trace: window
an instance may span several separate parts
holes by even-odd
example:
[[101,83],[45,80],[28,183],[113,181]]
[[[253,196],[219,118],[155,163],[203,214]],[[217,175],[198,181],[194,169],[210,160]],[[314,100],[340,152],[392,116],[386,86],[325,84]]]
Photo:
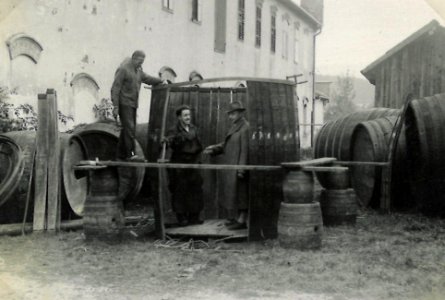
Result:
[[255,37],[255,46],[260,47],[261,45],[261,31],[262,13],[262,7],[261,5],[257,5],[256,8],[256,16]]
[[201,21],[201,13],[202,7],[201,9],[202,1],[200,0],[192,0],[192,21],[197,22],[195,23],[200,23]]
[[276,51],[276,14],[273,13],[271,16],[271,52],[275,53]]
[[162,3],[163,9],[169,12],[173,12],[173,1],[175,0],[162,0]]
[[245,19],[245,0],[239,0],[238,3],[238,39],[242,41],[244,40]]
[[300,25],[300,23],[295,21],[294,26],[294,62],[297,63],[299,62],[300,48],[300,41],[299,43],[300,37],[299,38],[300,33],[300,29],[299,31]]

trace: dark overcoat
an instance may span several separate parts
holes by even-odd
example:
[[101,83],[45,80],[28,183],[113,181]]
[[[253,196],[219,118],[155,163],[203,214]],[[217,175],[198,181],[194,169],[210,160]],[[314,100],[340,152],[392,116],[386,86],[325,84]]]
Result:
[[[248,174],[245,172],[234,170],[225,170],[221,171],[218,171],[218,197],[220,205],[227,209],[230,217],[236,216],[238,210],[248,208]],[[244,165],[248,164],[249,141],[249,124],[245,118],[240,118],[232,125],[222,143],[215,145],[212,151],[214,155],[222,154],[220,162],[222,164],[235,165]],[[242,178],[237,177],[237,172],[244,174]]]
[[[172,207],[176,213],[199,213],[203,208],[203,204],[202,185],[203,181],[199,170],[195,169],[168,169],[169,181],[169,189],[171,193]],[[191,124],[188,132],[179,122],[176,126],[170,129],[167,136],[169,146],[172,151],[170,161],[172,163],[184,163],[193,164],[200,163],[200,159],[203,148],[199,138],[198,128]]]

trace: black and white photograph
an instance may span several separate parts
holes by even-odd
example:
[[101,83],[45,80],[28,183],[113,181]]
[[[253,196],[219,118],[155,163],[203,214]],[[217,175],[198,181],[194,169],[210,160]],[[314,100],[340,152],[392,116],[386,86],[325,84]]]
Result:
[[445,2],[441,0],[0,0],[0,300],[146,299],[151,300],[445,300]]

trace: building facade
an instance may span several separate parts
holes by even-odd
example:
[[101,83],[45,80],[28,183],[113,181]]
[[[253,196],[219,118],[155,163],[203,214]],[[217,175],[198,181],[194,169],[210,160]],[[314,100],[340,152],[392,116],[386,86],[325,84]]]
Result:
[[[188,81],[193,71],[205,78],[233,76],[263,77],[284,79],[288,76],[301,74],[298,80],[305,83],[297,85],[298,105],[301,119],[310,120],[313,100],[303,106],[302,99],[313,99],[315,36],[321,27],[323,1],[303,1],[299,4],[290,0],[51,0],[14,0],[0,21],[0,83],[9,87],[13,94],[10,102],[36,104],[37,94],[44,92],[46,88],[55,88],[58,94],[59,108],[64,114],[73,116],[74,120],[70,125],[95,121],[93,106],[109,96],[116,67],[136,49],[144,50],[147,55],[143,68],[146,73],[179,82]],[[142,88],[137,122],[148,122],[150,91]],[[302,127],[301,138],[303,146],[310,145],[310,128]]]
[[384,55],[362,70],[362,74],[368,79],[371,84],[375,85],[375,107],[401,108],[409,97],[418,98],[430,96],[440,93],[445,93],[445,28],[440,25],[436,20],[433,20],[390,50]]

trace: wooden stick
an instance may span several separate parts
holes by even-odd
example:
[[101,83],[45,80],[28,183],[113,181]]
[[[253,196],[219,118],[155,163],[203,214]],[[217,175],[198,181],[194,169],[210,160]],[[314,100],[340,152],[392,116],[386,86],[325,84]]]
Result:
[[22,235],[25,235],[25,227],[26,221],[28,214],[29,205],[31,197],[32,184],[34,179],[33,174],[35,172],[34,168],[36,156],[36,150],[34,150],[32,156],[31,166],[31,170],[28,184],[28,188],[26,198],[25,208],[23,220],[22,225]]
[[387,162],[372,162],[354,161],[338,161],[334,162],[335,165],[354,166],[377,166],[386,167],[390,164]]
[[[157,224],[159,237],[163,240],[165,240],[165,235],[164,212],[164,192],[165,194],[164,187],[165,184],[164,179],[166,177],[165,170],[160,168],[158,171],[158,206],[157,204],[158,212],[158,222]],[[164,106],[161,129],[161,140],[165,136],[168,107],[170,99],[170,89],[168,88],[166,92],[166,96]],[[166,145],[165,142],[162,146],[162,150],[160,159],[158,162],[162,164],[165,160],[166,150]]]
[[[197,85],[207,83],[219,82],[230,81],[246,81],[263,82],[278,83],[295,86],[297,84],[293,82],[288,80],[273,79],[267,78],[244,77],[240,77],[234,76],[236,77],[231,77],[211,78],[207,79],[176,83],[165,85],[159,85],[155,87],[151,88],[152,90],[168,89],[174,87],[186,86],[191,85]],[[150,89],[150,88],[146,87],[144,88]]]
[[[154,168],[163,169],[191,169],[224,170],[240,170],[263,171],[268,171],[279,170],[283,168],[281,166],[249,165],[226,165],[204,164],[189,164],[167,163],[160,163],[138,162],[99,161],[98,161],[97,163],[103,166],[105,166],[136,167]],[[79,161],[80,165],[72,167],[75,170],[80,169],[84,170],[87,168],[92,168],[95,166],[84,166],[84,164],[89,164],[94,162],[92,161]],[[162,162],[162,159],[158,160]]]
[[59,217],[59,200],[60,166],[59,162],[60,150],[60,144],[58,134],[57,100],[56,92],[52,89],[47,89],[47,100],[49,109],[48,120],[48,184],[47,217],[47,230],[56,230]]
[[46,221],[46,208],[47,188],[48,144],[48,109],[47,94],[38,94],[38,130],[36,136],[36,152],[35,175],[34,211],[33,226],[33,230],[40,231],[45,229]]

